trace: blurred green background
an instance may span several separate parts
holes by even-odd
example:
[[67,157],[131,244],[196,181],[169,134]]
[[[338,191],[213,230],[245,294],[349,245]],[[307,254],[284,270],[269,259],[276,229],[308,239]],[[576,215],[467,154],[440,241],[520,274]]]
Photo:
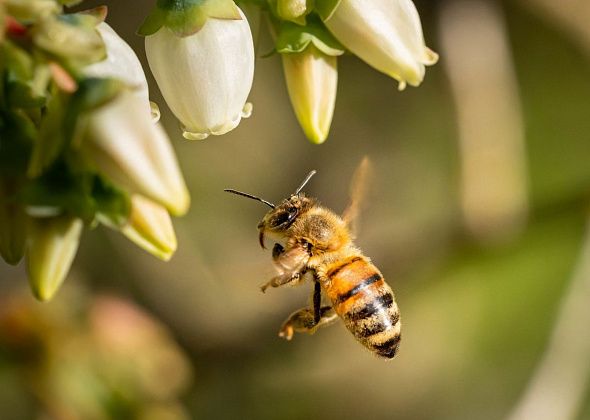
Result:
[[[495,419],[507,417],[517,404],[543,357],[584,242],[590,187],[590,32],[583,27],[590,14],[584,0],[557,2],[540,0],[480,1],[487,13],[462,16],[469,2],[416,0],[428,45],[442,56],[438,64],[428,69],[422,86],[397,92],[397,83],[350,55],[339,58],[339,89],[331,135],[323,146],[312,145],[305,139],[290,108],[279,56],[257,59],[252,93],[253,115],[228,134],[198,142],[184,141],[147,68],[142,39],[134,34],[153,1],[86,1],[83,6],[109,5],[108,23],[134,48],[145,67],[151,89],[151,99],[159,104],[163,122],[173,141],[194,202],[188,216],[174,221],[180,248],[169,263],[160,262],[105,228],[86,232],[67,284],[51,303],[36,304],[27,295],[21,303],[52,328],[37,327],[45,337],[53,327],[59,338],[44,338],[59,348],[72,321],[78,334],[86,335],[87,308],[72,308],[93,304],[93,295],[107,293],[133,303],[155,319],[167,340],[178,343],[181,362],[164,363],[151,380],[162,384],[182,382],[172,409],[152,412],[144,418],[265,419]],[[266,210],[263,205],[223,193],[223,188],[237,188],[276,202],[288,195],[311,168],[319,171],[305,190],[339,213],[348,201],[348,184],[355,168],[365,154],[372,160],[374,176],[361,220],[358,244],[380,269],[396,293],[403,320],[403,339],[399,355],[390,363],[379,360],[359,345],[341,324],[287,342],[277,338],[278,327],[292,311],[308,303],[312,285],[272,290],[263,295],[257,287],[273,275],[270,253],[258,247],[256,226]],[[36,405],[47,389],[31,394],[29,383],[39,380],[29,358],[15,357],[10,343],[3,339],[0,354],[0,419],[55,418]],[[461,131],[461,108],[482,114],[471,133],[503,133],[504,124],[518,125],[508,136],[516,142],[492,164],[485,163],[490,142],[476,147],[461,146],[472,140]],[[0,273],[1,294],[8,298],[27,288],[24,269],[1,264]],[[479,106],[461,104],[463,84],[481,65]],[[507,54],[500,63],[486,46],[486,28],[496,28],[490,39],[504,40]],[[80,361],[61,355],[53,369],[74,372],[96,362]],[[564,394],[579,392],[584,396],[572,418],[590,418],[590,394],[583,390],[560,389]],[[487,204],[483,211],[465,205],[465,190],[473,187]],[[264,26],[257,43],[259,57],[272,48]],[[480,27],[475,15],[492,18],[469,38],[463,30]],[[500,90],[515,103],[486,101]],[[493,183],[507,173],[516,172],[516,180],[498,186]],[[465,163],[483,159],[475,171],[465,172]],[[69,379],[73,389],[87,389],[84,380]],[[510,211],[503,211],[504,197],[516,197]],[[588,318],[575,320],[579,331],[587,329]],[[148,344],[133,351],[130,360],[150,349]],[[110,411],[111,418],[130,418],[131,414]],[[112,329],[117,330],[121,318],[111,316]],[[486,198],[487,185],[501,193]],[[476,55],[470,53],[479,40],[484,42]],[[510,110],[508,124],[502,113],[505,106]],[[142,394],[132,404],[144,405]],[[71,413],[61,418],[80,418]]]

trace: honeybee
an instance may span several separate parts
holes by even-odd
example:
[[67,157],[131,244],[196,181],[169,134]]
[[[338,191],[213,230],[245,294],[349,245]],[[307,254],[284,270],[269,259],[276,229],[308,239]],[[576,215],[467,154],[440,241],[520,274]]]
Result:
[[[331,324],[340,317],[347,328],[361,344],[378,356],[389,359],[396,355],[401,337],[401,324],[399,312],[393,293],[380,272],[353,242],[354,223],[362,200],[366,175],[368,170],[368,161],[365,157],[353,177],[350,203],[341,217],[320,204],[316,199],[307,196],[301,191],[317,171],[311,171],[294,193],[277,205],[254,195],[231,189],[225,191],[262,202],[271,208],[258,225],[260,245],[265,249],[265,236],[277,240],[272,250],[272,257],[278,274],[260,288],[264,292],[267,288],[299,284],[307,277],[311,277],[314,285],[311,307],[305,307],[292,313],[283,324],[279,333],[280,337],[291,340],[295,332],[314,333],[318,328]],[[328,298],[332,305],[322,305],[322,291]]]

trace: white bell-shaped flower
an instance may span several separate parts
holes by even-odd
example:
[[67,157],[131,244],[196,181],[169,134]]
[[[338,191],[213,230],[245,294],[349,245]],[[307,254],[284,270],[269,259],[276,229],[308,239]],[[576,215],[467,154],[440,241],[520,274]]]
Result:
[[177,36],[168,28],[164,26],[152,35],[146,36],[145,43],[147,57],[151,70],[166,101],[173,113],[182,122],[185,139],[203,139],[211,135],[221,135],[230,131],[238,125],[241,119],[250,115],[252,106],[246,101],[252,85],[254,69],[254,52],[252,36],[245,15],[240,11],[241,19],[224,19],[208,18],[203,27],[191,35],[184,37]]
[[153,124],[149,116],[144,110],[141,100],[127,91],[123,91],[115,98],[92,113],[87,122],[87,137],[83,142],[82,147],[88,160],[97,167],[97,169],[119,185],[126,187],[131,192],[141,194],[163,205],[174,215],[181,215],[187,212],[190,202],[190,197],[168,136],[159,124]]
[[407,83],[413,86],[417,86],[422,82],[425,72],[425,65],[433,65],[438,59],[438,55],[425,46],[420,18],[414,4],[411,0],[341,0],[330,16],[324,17],[324,24],[344,46],[368,64],[378,70],[399,81],[399,89],[404,89]]

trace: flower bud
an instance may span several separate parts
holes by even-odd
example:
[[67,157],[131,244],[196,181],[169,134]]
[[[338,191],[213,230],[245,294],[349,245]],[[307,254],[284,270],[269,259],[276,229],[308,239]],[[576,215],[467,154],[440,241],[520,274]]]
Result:
[[132,48],[106,23],[102,22],[96,27],[105,44],[106,50],[106,59],[88,66],[84,70],[84,74],[89,77],[106,78],[113,78],[121,80],[133,90],[144,102],[147,110],[151,113],[149,98],[149,94],[148,85],[144,71],[138,58]]
[[123,234],[137,245],[153,255],[167,262],[171,258],[177,247],[177,243],[175,234],[170,217],[166,209],[150,200],[140,195],[133,195],[131,199],[132,203],[131,213],[128,222],[120,229]]
[[146,53],[150,67],[164,98],[172,111],[183,125],[183,136],[188,139],[203,139],[211,135],[222,135],[234,129],[239,123],[242,117],[248,117],[251,112],[251,104],[245,102],[252,86],[254,67],[254,52],[252,38],[248,22],[240,10],[241,20],[208,18],[203,27],[193,34],[183,37],[178,36],[170,29],[164,26],[152,35],[146,36],[145,43]]
[[337,58],[323,53],[313,45],[309,45],[303,52],[281,54],[286,82],[291,102],[298,120],[306,136],[313,142],[317,144],[323,143],[328,135],[333,115],[336,97],[338,76],[337,71]]
[[329,16],[323,16],[325,25],[344,46],[368,64],[378,70],[399,81],[399,90],[405,89],[406,83],[416,87],[423,81],[425,70],[425,65],[433,65],[438,59],[438,55],[424,45],[424,40],[419,16],[412,0],[374,0],[369,2],[358,0],[341,0]]
[[80,219],[67,216],[61,216],[52,218],[32,218],[29,227],[29,232],[26,256],[30,285],[36,298],[42,301],[46,301],[52,298],[63,282],[69,270],[77,251],[80,236],[84,225]]
[[92,113],[88,120],[87,128],[88,137],[82,144],[82,148],[89,160],[103,173],[113,181],[135,193],[139,193],[163,205],[174,215],[182,215],[188,210],[190,198],[175,155],[167,135],[160,125],[152,123],[150,115],[145,112],[144,103],[136,96],[127,91],[123,91],[114,99]]

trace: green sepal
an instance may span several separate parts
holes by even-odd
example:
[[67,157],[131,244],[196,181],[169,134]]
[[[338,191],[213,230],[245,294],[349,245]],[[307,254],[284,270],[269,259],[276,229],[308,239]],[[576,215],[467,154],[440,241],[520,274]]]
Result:
[[193,34],[199,31],[205,24],[208,18],[240,20],[241,18],[238,8],[232,0],[158,0],[156,6],[150,13],[138,30],[138,35],[147,36],[154,34],[163,26],[169,28],[174,34],[180,37],[185,37]]
[[315,0],[315,10],[324,21],[329,19],[332,15],[338,6],[341,0]]
[[80,81],[77,90],[71,95],[66,94],[54,88],[46,109],[46,113],[40,128],[38,138],[35,143],[30,163],[27,172],[28,177],[36,177],[42,174],[69,145],[77,143],[79,135],[83,135],[83,127],[87,113],[101,106],[114,99],[124,88],[123,83],[115,79],[87,78]]
[[279,24],[279,30],[275,45],[276,52],[284,54],[289,53],[299,53],[305,50],[311,43],[319,50],[325,54],[331,56],[338,56],[344,53],[345,49],[323,25],[320,21],[309,19],[307,25],[302,26],[289,22],[284,21]]

